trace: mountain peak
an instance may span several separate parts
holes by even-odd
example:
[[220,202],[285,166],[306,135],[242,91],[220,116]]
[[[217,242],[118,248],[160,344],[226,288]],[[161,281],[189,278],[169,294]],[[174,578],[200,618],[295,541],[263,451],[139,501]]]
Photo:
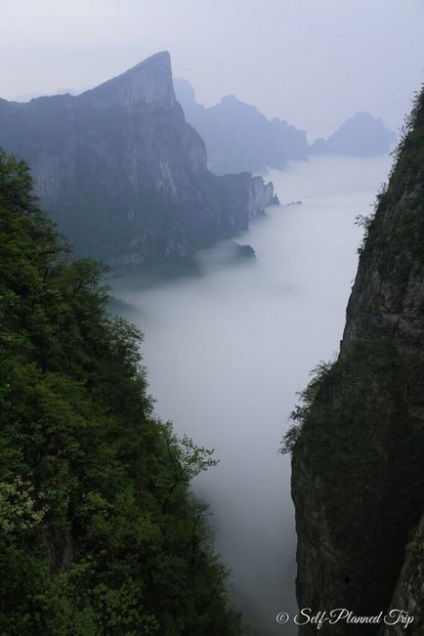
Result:
[[124,106],[128,109],[141,105],[158,107],[163,106],[173,106],[176,102],[173,85],[170,53],[167,51],[163,51],[153,55],[120,75],[84,93],[82,97],[91,101],[100,107],[109,106],[115,104]]
[[311,152],[318,154],[335,154],[362,157],[370,157],[388,154],[393,147],[396,141],[396,136],[394,132],[386,128],[381,118],[374,117],[370,112],[365,111],[361,111],[344,121],[338,129],[326,140],[322,138],[315,140],[311,147]]
[[150,56],[115,78],[113,78],[108,82],[112,82],[118,79],[124,78],[146,72],[152,72],[168,74],[172,74],[170,53],[167,51],[161,51]]

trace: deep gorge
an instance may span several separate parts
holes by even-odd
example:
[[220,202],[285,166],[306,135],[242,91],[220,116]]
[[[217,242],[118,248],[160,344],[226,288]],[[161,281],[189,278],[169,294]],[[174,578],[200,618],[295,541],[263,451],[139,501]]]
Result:
[[115,293],[129,304],[126,315],[146,332],[143,350],[153,395],[157,398],[156,410],[162,417],[172,419],[178,431],[188,433],[199,443],[215,449],[221,464],[195,480],[194,488],[211,504],[211,524],[217,531],[216,545],[233,572],[237,596],[247,614],[259,619],[263,634],[295,633],[293,624],[284,627],[275,623],[275,615],[282,610],[294,615],[295,544],[294,515],[289,493],[290,477],[289,458],[279,455],[279,447],[289,414],[296,402],[296,391],[300,391],[308,380],[309,371],[322,359],[332,358],[342,334],[345,308],[354,272],[362,230],[354,225],[355,215],[368,210],[390,164],[388,159],[315,159],[307,164],[293,164],[288,172],[270,174],[283,201],[302,200],[302,204],[268,208],[267,215],[238,240],[251,243],[256,252],[256,262],[222,268],[217,265],[212,254],[208,253],[205,276],[171,282],[152,289],[138,289],[137,275],[116,280]]

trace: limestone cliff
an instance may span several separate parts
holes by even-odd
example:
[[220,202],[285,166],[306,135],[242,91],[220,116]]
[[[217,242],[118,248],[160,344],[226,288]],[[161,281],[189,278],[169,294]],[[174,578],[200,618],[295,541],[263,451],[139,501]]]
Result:
[[205,145],[195,130],[187,123],[174,93],[170,57],[166,51],[151,57],[122,75],[76,97],[65,95],[35,99],[25,105],[0,100],[0,145],[30,163],[41,202],[81,254],[99,257],[113,264],[144,263],[189,258],[195,249],[205,247],[248,228],[249,216],[262,213],[273,188],[246,176],[226,176],[224,181],[208,172]]
[[[384,626],[384,615],[393,608],[417,614],[405,633],[417,635],[422,634],[423,547],[422,530],[418,532],[415,548],[407,549],[424,509],[424,94],[420,94],[411,117],[408,132],[401,143],[388,186],[379,194],[374,218],[366,220],[367,234],[361,253],[358,271],[347,309],[346,325],[338,359],[323,369],[309,388],[309,401],[298,414],[299,427],[293,431],[292,492],[296,510],[298,575],[297,594],[300,608],[311,607],[312,613],[327,612],[320,634],[336,636],[347,634],[397,634],[394,627]],[[351,618],[331,622],[329,611],[343,607],[352,612]],[[298,630],[302,636],[318,633],[311,621]],[[358,624],[353,617],[377,617],[380,621]]]
[[[398,581],[388,614],[391,620],[387,620],[383,636],[400,636],[406,634],[420,636],[424,633],[424,517],[423,515],[406,548],[404,564]],[[405,612],[405,616],[413,618],[408,630],[405,632],[406,620],[396,620],[399,610]]]

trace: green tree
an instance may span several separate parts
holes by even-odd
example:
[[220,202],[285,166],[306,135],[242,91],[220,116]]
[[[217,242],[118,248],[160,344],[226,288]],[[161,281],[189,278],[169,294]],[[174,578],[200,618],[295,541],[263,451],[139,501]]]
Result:
[[211,537],[206,521],[206,507],[190,493],[190,478],[216,463],[210,450],[197,447],[189,438],[177,439],[170,423],[159,422],[152,416],[153,405],[140,355],[141,333],[127,321],[109,316],[105,310],[109,295],[101,282],[102,267],[88,260],[70,260],[68,246],[57,237],[52,223],[41,213],[32,194],[30,176],[26,165],[0,150],[0,438],[0,631],[2,635],[92,636],[184,636],[231,635],[240,634],[239,619],[229,609],[227,599],[227,572],[213,553]]

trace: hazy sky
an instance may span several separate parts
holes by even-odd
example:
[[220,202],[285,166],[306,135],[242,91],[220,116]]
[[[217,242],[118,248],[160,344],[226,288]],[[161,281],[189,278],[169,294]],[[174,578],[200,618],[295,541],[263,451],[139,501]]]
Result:
[[229,92],[255,105],[269,117],[277,116],[308,130],[310,137],[329,133],[346,118],[360,110],[369,110],[397,130],[410,106],[412,94],[424,82],[424,0],[0,0],[0,43],[2,59],[0,70],[0,97],[11,99],[30,93],[51,93],[65,88],[86,89],[121,73],[159,50],[168,49],[172,56],[174,75],[188,79],[195,88],[198,101],[210,106]]

